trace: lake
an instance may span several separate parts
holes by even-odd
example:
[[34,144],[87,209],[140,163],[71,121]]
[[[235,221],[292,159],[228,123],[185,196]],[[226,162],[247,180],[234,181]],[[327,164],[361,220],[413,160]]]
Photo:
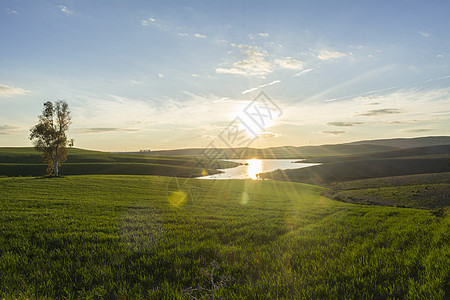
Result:
[[295,163],[295,161],[301,161],[301,159],[238,159],[234,160],[228,160],[235,162],[243,164],[234,168],[222,169],[218,169],[224,173],[198,177],[200,179],[251,179],[255,180],[258,179],[256,175],[259,173],[269,172],[274,171],[278,169],[294,169],[308,167],[318,165],[318,163]]

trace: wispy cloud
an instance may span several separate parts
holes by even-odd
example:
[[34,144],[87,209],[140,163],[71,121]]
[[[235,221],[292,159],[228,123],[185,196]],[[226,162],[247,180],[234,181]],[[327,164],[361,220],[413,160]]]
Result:
[[432,129],[426,128],[418,128],[414,129],[408,129],[400,130],[401,132],[412,133],[416,133],[425,132],[432,131]]
[[300,61],[294,59],[290,57],[287,57],[283,59],[275,59],[274,62],[284,68],[289,69],[295,70],[299,70],[303,69],[304,63]]
[[306,69],[300,72],[293,75],[292,77],[296,77],[301,76],[305,74],[314,70],[315,69],[310,68],[312,69]]
[[325,50],[325,49],[320,51],[318,56],[317,57],[321,60],[329,60],[346,56],[346,54],[345,53],[331,50]]
[[259,134],[258,132],[258,137],[261,138],[276,138],[281,136],[280,134],[272,132],[260,132]]
[[4,97],[7,98],[19,95],[24,95],[28,93],[29,92],[21,88],[12,87],[5,85],[0,84],[0,97]]
[[60,8],[61,12],[65,13],[66,15],[70,15],[74,13],[74,11],[69,9],[69,8],[63,5],[59,5],[58,8]]
[[19,127],[12,125],[0,125],[0,135],[10,135],[14,133]]
[[392,125],[407,124],[416,123],[419,121],[417,120],[406,120],[402,121],[394,120],[396,121],[392,121],[388,122],[388,124]]
[[18,13],[18,11],[8,8],[6,10],[8,15],[17,15]]
[[269,35],[269,33],[259,33],[259,36],[264,37],[268,37]]
[[196,34],[195,32],[194,37],[199,38],[206,38],[206,35],[201,34],[197,33]]
[[226,74],[243,75],[247,75],[247,72],[241,69],[235,68],[217,68],[216,71],[216,73],[221,74]]
[[[205,124],[225,122],[229,122],[236,116],[236,112],[239,111],[247,104],[248,100],[241,100],[226,101],[220,96],[212,94],[197,94],[186,91],[182,101],[165,97],[160,99],[144,100],[134,99],[112,95],[104,98],[90,97],[86,98],[84,104],[72,108],[73,118],[77,120],[78,124],[83,124],[87,128],[101,128],[102,130],[111,128],[110,124],[114,124],[114,128],[149,130],[152,125],[147,124],[157,124],[166,128],[173,126],[205,128]],[[91,133],[96,130],[90,130]]]
[[398,114],[402,113],[402,111],[398,109],[393,109],[385,108],[387,109],[383,109],[371,110],[363,113],[357,114],[360,116],[378,116],[394,114]]
[[265,75],[272,72],[272,64],[268,61],[266,59],[267,54],[258,47],[254,46],[230,44],[234,47],[240,49],[241,53],[245,58],[245,59],[235,62],[231,68],[217,68],[215,73],[224,74],[233,74],[251,76],[260,76]]
[[125,128],[109,127],[102,127],[94,128],[96,127],[92,128],[79,128],[78,130],[83,133],[101,133],[120,132],[136,132],[140,130],[136,129]]
[[143,20],[141,20],[141,25],[144,26],[148,26],[152,23],[156,22],[156,19],[155,19],[151,17],[150,18]]
[[346,133],[346,131],[338,131],[330,130],[328,131],[321,131],[320,133],[328,134],[337,135],[338,135]]
[[255,88],[253,88],[246,90],[243,92],[242,93],[242,94],[246,94],[257,90],[262,88],[276,84],[281,83],[281,81],[280,80],[276,80],[274,81],[273,81],[269,83],[261,85]]
[[419,31],[419,34],[424,37],[426,38],[430,37],[430,33],[423,31]]
[[351,127],[356,125],[365,124],[362,122],[328,122],[327,124],[328,126],[345,127]]
[[[223,74],[230,74],[252,76],[263,76],[281,68],[283,69],[296,70],[302,70],[304,66],[303,62],[290,57],[271,59],[266,51],[262,50],[260,47],[251,45],[236,44],[232,43],[231,46],[240,50],[240,57],[244,56],[244,59],[233,63],[231,68],[220,67],[216,69],[216,73]],[[305,72],[305,73],[311,70],[311,69]]]

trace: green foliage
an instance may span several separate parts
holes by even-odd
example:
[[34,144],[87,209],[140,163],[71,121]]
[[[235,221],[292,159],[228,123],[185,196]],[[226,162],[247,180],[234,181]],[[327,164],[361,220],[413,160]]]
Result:
[[[235,279],[221,289],[220,295],[227,299],[374,299],[443,299],[448,297],[450,270],[449,215],[437,217],[424,210],[355,205],[334,201],[320,195],[326,190],[317,186],[287,182],[234,180],[189,180],[189,185],[197,188],[197,195],[187,197],[183,205],[174,205],[169,201],[167,187],[172,178],[151,176],[100,176],[96,175],[45,179],[23,178],[0,178],[0,298],[81,299],[127,298],[132,299],[183,299],[182,289],[207,285],[200,271],[215,260],[220,266],[220,274]],[[241,201],[245,193],[247,201]]]
[[30,140],[32,140],[35,148],[37,151],[41,152],[42,160],[48,165],[47,170],[47,174],[59,175],[59,165],[67,159],[68,152],[67,148],[73,146],[74,141],[67,139],[66,133],[71,123],[70,110],[69,112],[68,104],[64,101],[58,101],[54,104],[48,101],[44,103],[44,108],[42,113],[39,117],[39,122],[31,129]]

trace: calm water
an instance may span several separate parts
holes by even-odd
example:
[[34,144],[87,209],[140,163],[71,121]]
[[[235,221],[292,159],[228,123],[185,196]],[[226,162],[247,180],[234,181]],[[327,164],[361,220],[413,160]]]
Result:
[[219,169],[224,173],[200,177],[197,178],[206,179],[257,179],[256,174],[266,172],[270,172],[279,169],[291,169],[302,168],[317,165],[317,163],[293,163],[302,159],[239,159],[235,160],[229,160],[235,162],[248,165],[241,165],[237,167],[233,168],[225,169]]

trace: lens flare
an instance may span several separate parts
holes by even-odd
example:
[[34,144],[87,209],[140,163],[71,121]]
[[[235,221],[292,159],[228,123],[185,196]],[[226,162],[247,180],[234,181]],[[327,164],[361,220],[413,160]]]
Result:
[[174,191],[176,192],[172,192],[169,197],[169,201],[172,206],[178,207],[182,205],[183,205],[184,202],[187,196],[185,192],[181,191]]
[[249,200],[249,196],[247,192],[243,192],[241,198],[241,202],[239,202],[243,205],[246,205],[247,204]]

